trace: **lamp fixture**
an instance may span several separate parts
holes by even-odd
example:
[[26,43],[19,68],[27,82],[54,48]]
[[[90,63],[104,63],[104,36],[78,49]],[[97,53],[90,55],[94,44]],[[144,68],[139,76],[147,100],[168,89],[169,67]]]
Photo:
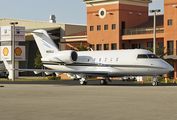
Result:
[[95,13],[92,15],[97,16],[99,15]]
[[177,5],[172,5],[172,7],[177,8]]
[[142,15],[142,13],[138,13],[138,15]]

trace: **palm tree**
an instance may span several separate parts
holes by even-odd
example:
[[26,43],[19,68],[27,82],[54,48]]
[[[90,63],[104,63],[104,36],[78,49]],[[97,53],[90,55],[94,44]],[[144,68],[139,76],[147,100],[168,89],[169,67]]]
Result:
[[[164,52],[164,51],[166,47],[160,48],[158,47],[160,46],[157,46],[156,51],[156,56],[157,56],[167,62],[171,65],[173,66],[173,65],[175,61],[172,59],[164,59],[164,55],[165,57],[169,52],[170,54],[170,51]],[[148,50],[152,52],[153,52],[153,48],[149,48],[148,46],[147,50]]]
[[76,49],[78,51],[88,51],[90,49],[86,47],[88,46],[84,45],[86,46],[77,46]]
[[33,60],[35,61],[34,64],[35,66],[33,67],[37,68],[41,68],[43,65],[41,59],[42,57],[39,51],[39,49],[36,53],[36,58]]

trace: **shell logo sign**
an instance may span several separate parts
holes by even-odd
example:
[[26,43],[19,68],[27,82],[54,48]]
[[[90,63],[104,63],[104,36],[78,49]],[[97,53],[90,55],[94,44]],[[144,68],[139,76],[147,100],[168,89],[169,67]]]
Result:
[[16,56],[20,56],[22,53],[22,49],[19,47],[18,46],[15,50],[15,52]]
[[3,50],[3,52],[4,56],[8,56],[9,52],[9,50],[6,46]]
[[[15,62],[16,61],[25,61],[26,60],[25,57],[25,46],[15,46],[14,53]],[[0,56],[4,56],[4,59],[8,61],[11,61],[12,59],[12,51],[13,51],[11,46],[0,46],[0,52],[1,50],[0,55]],[[2,57],[0,57],[1,62],[2,61]]]

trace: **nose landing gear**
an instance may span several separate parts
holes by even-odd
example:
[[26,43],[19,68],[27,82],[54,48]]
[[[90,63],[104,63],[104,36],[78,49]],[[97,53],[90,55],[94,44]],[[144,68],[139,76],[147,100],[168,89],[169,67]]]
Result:
[[152,85],[154,86],[158,86],[158,80],[157,76],[153,76]]

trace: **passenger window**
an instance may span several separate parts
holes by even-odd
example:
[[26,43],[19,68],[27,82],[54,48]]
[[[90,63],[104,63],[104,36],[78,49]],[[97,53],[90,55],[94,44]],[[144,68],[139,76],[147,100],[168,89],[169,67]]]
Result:
[[95,62],[95,57],[93,61]]
[[137,58],[147,58],[149,57],[145,54],[139,54]]
[[112,58],[110,60],[112,63]]
[[152,54],[148,54],[148,57],[151,58],[158,58],[156,55]]
[[107,60],[107,58],[105,58],[105,63]]
[[116,61],[118,61],[118,58],[116,58]]
[[99,58],[99,62],[101,62],[101,58]]

